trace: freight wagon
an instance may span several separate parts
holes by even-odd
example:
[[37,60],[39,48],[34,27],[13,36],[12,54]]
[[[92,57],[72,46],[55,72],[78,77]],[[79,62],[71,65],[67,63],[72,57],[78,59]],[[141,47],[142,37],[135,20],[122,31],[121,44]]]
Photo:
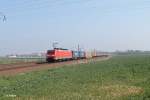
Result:
[[97,50],[95,58],[96,57],[108,57],[109,55],[109,53],[105,52],[98,52]]
[[88,51],[86,51],[85,54],[85,58],[87,59],[92,58],[92,53]]
[[72,51],[73,59],[84,59],[85,57],[85,52],[83,51]]

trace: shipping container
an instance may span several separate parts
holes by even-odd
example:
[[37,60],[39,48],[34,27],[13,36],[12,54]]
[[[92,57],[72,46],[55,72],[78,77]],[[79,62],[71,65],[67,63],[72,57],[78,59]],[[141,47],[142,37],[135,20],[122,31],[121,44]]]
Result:
[[91,58],[92,58],[92,52],[88,51],[86,51],[85,54],[85,58],[88,58],[86,59]]
[[81,59],[85,58],[85,52],[83,51],[72,51],[73,57],[73,59]]

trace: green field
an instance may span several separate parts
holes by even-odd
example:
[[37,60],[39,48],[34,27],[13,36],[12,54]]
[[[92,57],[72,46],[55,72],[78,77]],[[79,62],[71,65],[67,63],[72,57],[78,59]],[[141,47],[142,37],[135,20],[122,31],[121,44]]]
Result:
[[94,62],[87,64],[74,65],[66,66],[59,68],[49,69],[44,71],[40,71],[23,74],[21,74],[14,76],[9,77],[3,76],[0,77],[0,100],[150,100],[150,56],[146,55],[131,55],[133,56],[127,55],[129,56],[123,55],[125,56],[115,56],[110,59],[110,60],[99,62]]
[[33,62],[45,62],[45,58],[13,58],[1,57],[0,60],[0,64],[13,64],[20,63]]

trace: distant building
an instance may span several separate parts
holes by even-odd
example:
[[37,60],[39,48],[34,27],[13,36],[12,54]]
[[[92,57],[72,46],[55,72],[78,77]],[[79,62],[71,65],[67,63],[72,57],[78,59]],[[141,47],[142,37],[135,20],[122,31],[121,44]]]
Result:
[[15,55],[9,55],[6,57],[11,58],[17,58],[17,56]]

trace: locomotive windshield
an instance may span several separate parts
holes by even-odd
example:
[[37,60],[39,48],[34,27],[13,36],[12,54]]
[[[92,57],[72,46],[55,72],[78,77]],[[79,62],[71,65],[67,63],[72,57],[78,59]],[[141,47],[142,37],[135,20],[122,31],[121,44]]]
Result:
[[47,54],[54,54],[56,52],[53,50],[49,50],[48,49]]

